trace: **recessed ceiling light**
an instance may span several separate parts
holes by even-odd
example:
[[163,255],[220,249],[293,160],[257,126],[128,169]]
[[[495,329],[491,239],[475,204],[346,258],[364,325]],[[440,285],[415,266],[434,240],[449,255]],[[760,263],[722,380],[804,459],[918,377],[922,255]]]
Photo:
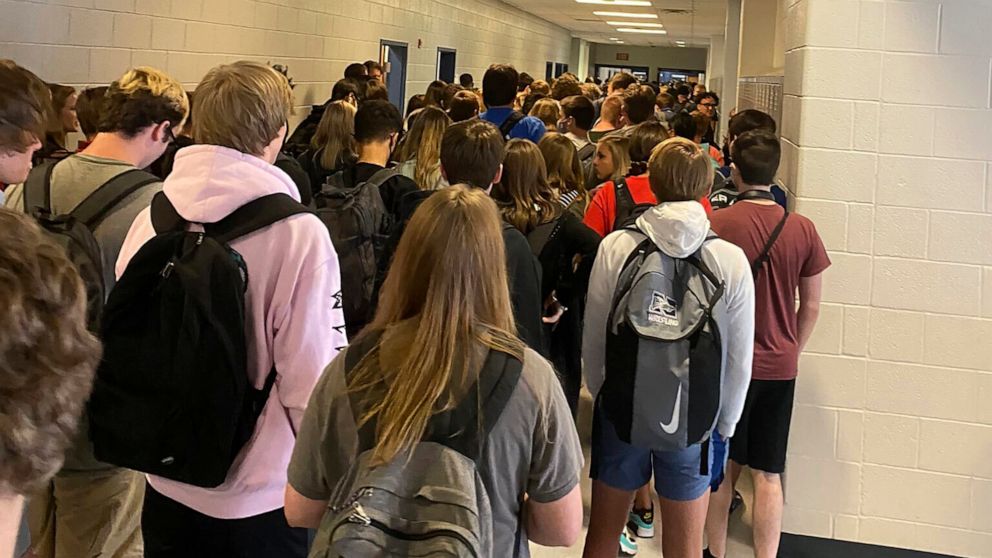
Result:
[[576,0],[577,3],[584,4],[610,5],[615,6],[629,6],[648,7],[652,5],[650,1],[644,0]]
[[622,27],[633,27],[656,28],[664,28],[664,25],[659,23],[639,22],[630,22],[610,21],[605,22],[610,25]]
[[645,19],[658,19],[657,14],[643,13],[615,12],[608,11],[594,11],[593,14],[597,16],[606,17],[623,17]]
[[615,31],[626,33],[658,34],[663,35],[667,34],[667,31],[662,29],[649,29],[627,28],[619,28]]

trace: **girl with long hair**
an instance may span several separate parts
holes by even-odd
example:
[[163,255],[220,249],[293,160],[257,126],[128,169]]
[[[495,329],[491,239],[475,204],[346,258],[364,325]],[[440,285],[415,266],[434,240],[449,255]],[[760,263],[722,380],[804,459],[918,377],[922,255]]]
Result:
[[78,94],[73,87],[53,83],[48,85],[52,100],[52,110],[48,117],[48,121],[45,140],[42,148],[34,154],[34,160],[36,165],[45,160],[60,159],[64,158],[71,154],[67,147],[67,134],[78,130],[79,125],[75,109]]
[[354,164],[357,159],[357,145],[354,137],[356,108],[348,101],[334,101],[327,106],[311,141],[310,147],[297,160],[309,176],[314,195],[320,191],[328,177]]
[[606,136],[597,145],[597,150],[594,156],[593,167],[597,186],[609,181],[614,182],[624,176],[630,168],[629,139],[621,136]]
[[584,176],[581,162],[574,144],[568,137],[558,133],[548,133],[543,137],[538,145],[546,163],[548,181],[558,194],[560,203],[571,212],[581,219],[585,214],[589,201],[589,196],[584,183]]
[[439,107],[429,106],[422,109],[413,116],[410,130],[397,148],[394,159],[400,162],[396,171],[414,180],[421,190],[437,190],[449,185],[440,172],[440,148],[442,139],[452,119]]
[[556,367],[562,374],[563,389],[573,414],[577,411],[581,381],[580,351],[582,306],[592,266],[600,240],[599,236],[559,203],[556,193],[547,178],[545,162],[540,149],[528,140],[515,139],[508,142],[501,181],[495,185],[491,194],[501,211],[503,218],[527,237],[532,249],[542,266],[542,296],[545,312],[546,335],[550,343],[551,354]]
[[[570,546],[581,531],[582,507],[578,479],[582,466],[582,450],[551,365],[517,338],[509,296],[502,228],[495,204],[483,190],[459,185],[434,193],[416,210],[402,237],[385,282],[374,321],[329,365],[315,388],[304,417],[289,470],[285,510],[289,524],[318,528],[316,554],[332,539],[339,514],[327,511],[330,506],[357,504],[372,503],[373,496],[339,483],[375,468],[403,463],[401,482],[417,491],[429,470],[442,464],[411,459],[439,449],[427,447],[426,439],[449,438],[445,412],[463,410],[465,401],[478,403],[477,418],[480,425],[496,418],[485,414],[490,397],[480,386],[493,382],[494,371],[483,363],[492,358],[504,361],[521,372],[508,375],[511,388],[498,421],[484,438],[476,463],[492,523],[483,527],[478,535],[491,534],[492,557],[527,552],[527,539],[546,546]],[[437,498],[446,486],[422,486]],[[406,548],[384,549],[401,556]]]
[[559,101],[549,98],[543,98],[535,102],[529,113],[530,116],[538,117],[544,124],[549,132],[557,132],[557,124],[561,118],[561,109]]

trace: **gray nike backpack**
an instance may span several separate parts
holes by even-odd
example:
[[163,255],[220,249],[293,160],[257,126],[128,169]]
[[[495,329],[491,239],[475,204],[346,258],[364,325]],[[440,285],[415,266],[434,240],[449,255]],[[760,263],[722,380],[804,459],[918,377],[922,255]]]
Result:
[[[522,364],[516,357],[490,350],[477,381],[458,405],[431,418],[424,436],[407,455],[396,456],[390,463],[376,467],[370,466],[375,440],[376,425],[374,418],[359,429],[358,456],[347,475],[340,479],[330,499],[331,505],[317,533],[310,558],[395,557],[462,557],[487,558],[516,556],[516,549],[493,548],[493,521],[488,491],[500,487],[487,487],[480,473],[484,465],[481,459],[488,437],[506,406],[521,376]],[[378,358],[378,351],[371,348],[378,340],[370,337],[351,346],[346,354],[346,379],[350,377],[363,357]],[[354,416],[362,416],[362,397],[352,394],[351,401]],[[516,547],[520,546],[522,530],[518,525]]]
[[724,285],[703,262],[700,251],[686,258],[674,258],[665,254],[649,239],[644,239],[629,256],[622,267],[609,316],[606,340],[606,376],[600,395],[600,405],[621,440],[638,447],[664,451],[678,451],[708,440],[719,415],[723,375],[720,331],[713,317],[714,308],[724,293]]

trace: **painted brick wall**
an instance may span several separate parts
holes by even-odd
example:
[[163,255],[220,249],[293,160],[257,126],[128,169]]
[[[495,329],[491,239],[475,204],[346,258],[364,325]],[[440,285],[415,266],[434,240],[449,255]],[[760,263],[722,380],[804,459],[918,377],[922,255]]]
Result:
[[132,66],[147,65],[163,68],[192,89],[209,68],[240,58],[288,65],[295,84],[296,105],[303,107],[324,101],[348,63],[378,58],[380,38],[409,43],[407,96],[424,91],[435,76],[437,46],[457,49],[457,73],[471,72],[480,84],[484,69],[493,62],[507,62],[537,77],[544,77],[546,61],[569,62],[570,32],[496,0],[133,0],[0,0],[0,57],[12,58],[47,80],[73,85],[107,84]]
[[801,365],[787,483],[786,531],[966,556],[992,556],[992,111],[990,105],[992,2],[985,0],[782,0],[788,10],[785,89],[785,174],[796,198],[796,210],[814,219],[835,263],[825,276],[825,303],[820,323]]

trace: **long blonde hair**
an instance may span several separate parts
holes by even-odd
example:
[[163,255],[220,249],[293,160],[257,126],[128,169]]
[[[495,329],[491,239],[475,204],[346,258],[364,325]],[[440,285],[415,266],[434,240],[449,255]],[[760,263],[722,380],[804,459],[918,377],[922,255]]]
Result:
[[577,192],[578,195],[573,203],[582,203],[582,209],[588,202],[588,193],[584,184],[584,173],[574,144],[570,139],[559,133],[547,133],[538,144],[546,163],[549,183],[562,195]]
[[491,197],[496,201],[505,220],[526,235],[543,223],[550,221],[559,215],[563,209],[556,199],[556,195],[548,181],[544,158],[537,146],[529,140],[513,139],[507,143],[501,180],[492,188]]
[[439,174],[440,164],[440,147],[444,134],[451,122],[451,118],[440,108],[433,106],[429,106],[420,110],[417,114],[413,115],[413,122],[409,132],[397,149],[396,160],[400,162],[405,162],[415,158],[416,162],[414,174],[414,180],[422,190],[434,189]]
[[335,170],[342,164],[356,158],[357,145],[354,137],[356,108],[351,104],[345,101],[337,101],[329,104],[326,108],[311,141],[311,147],[316,150],[321,150],[320,161],[320,166],[327,170]]
[[502,229],[496,205],[482,189],[460,185],[435,192],[417,209],[403,235],[383,287],[380,303],[373,322],[361,333],[356,345],[369,335],[382,335],[392,326],[412,320],[418,322],[412,342],[400,347],[405,352],[397,368],[385,375],[380,366],[381,341],[358,363],[349,382],[348,391],[361,397],[359,426],[376,420],[376,444],[371,462],[380,466],[408,450],[422,438],[431,416],[456,407],[459,388],[471,384],[473,347],[482,346],[523,358],[524,344],[517,338],[509,296]]

